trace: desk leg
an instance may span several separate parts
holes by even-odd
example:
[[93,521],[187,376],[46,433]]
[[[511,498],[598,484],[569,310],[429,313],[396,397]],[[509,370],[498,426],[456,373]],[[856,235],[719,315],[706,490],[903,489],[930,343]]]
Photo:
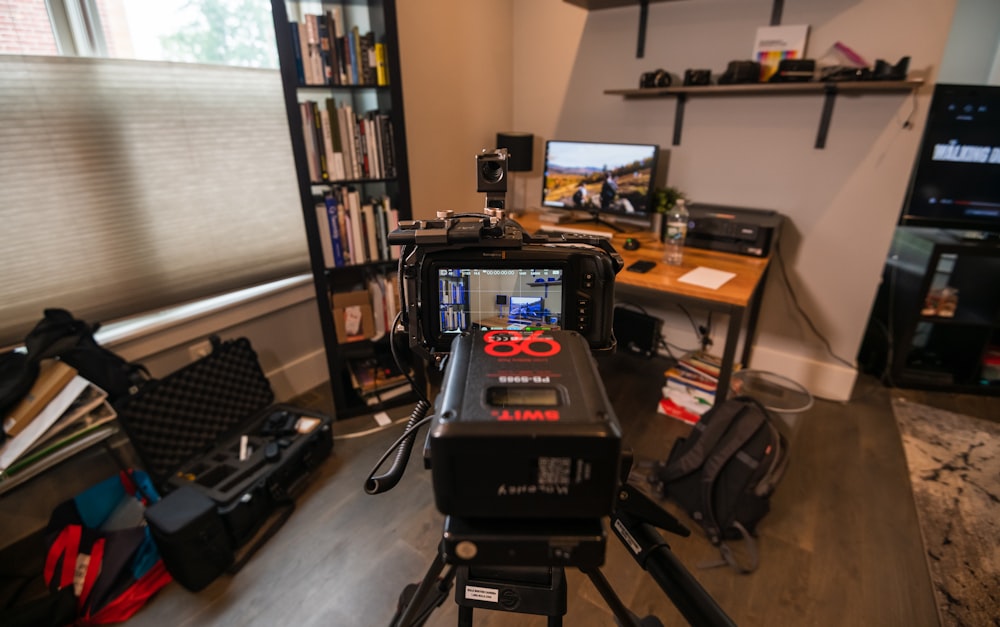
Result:
[[770,265],[765,269],[752,295],[749,304],[749,314],[741,361],[743,367],[749,367],[749,362],[752,349],[755,339],[756,326],[764,288]]
[[729,316],[729,320],[716,393],[716,406],[724,401],[728,395],[730,386],[731,377],[733,372],[735,355],[743,320],[743,308],[733,308]]

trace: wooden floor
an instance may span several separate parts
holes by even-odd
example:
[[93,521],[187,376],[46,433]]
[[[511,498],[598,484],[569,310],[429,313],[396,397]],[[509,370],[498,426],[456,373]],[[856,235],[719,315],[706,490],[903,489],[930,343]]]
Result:
[[[819,401],[788,428],[792,458],[787,473],[772,501],[772,511],[759,525],[761,565],[757,573],[743,576],[728,568],[698,569],[697,564],[718,554],[698,531],[688,538],[668,536],[673,551],[738,625],[935,626],[938,622],[900,439],[889,405],[892,391],[863,376],[850,403]],[[361,484],[377,458],[402,430],[401,425],[354,438],[348,435],[375,426],[365,418],[339,422],[334,453],[315,478],[290,521],[237,575],[224,577],[196,595],[172,583],[129,622],[131,626],[224,625],[368,626],[390,624],[401,588],[422,578],[441,536],[442,518],[434,509],[429,475],[415,453],[401,485],[381,496],[364,495]],[[615,355],[600,366],[629,443],[639,460],[664,459],[674,439],[687,431],[681,424],[654,413],[659,390],[648,384],[664,369],[664,363]],[[611,537],[604,572],[626,604],[640,616],[655,614],[666,624],[684,624],[666,596]],[[613,617],[589,581],[577,571],[569,571],[568,626],[614,625]],[[475,625],[545,625],[543,617],[477,610]],[[432,615],[427,625],[457,625],[456,605],[450,599]],[[321,392],[299,400],[320,406],[327,402]]]

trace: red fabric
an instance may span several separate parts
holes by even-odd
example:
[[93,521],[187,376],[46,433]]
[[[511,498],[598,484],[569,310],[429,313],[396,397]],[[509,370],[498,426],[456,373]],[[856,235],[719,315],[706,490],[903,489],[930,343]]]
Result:
[[87,570],[85,574],[82,588],[78,600],[78,607],[83,610],[97,579],[101,573],[103,562],[105,540],[102,538],[95,541],[90,550],[90,557]]
[[60,577],[58,582],[57,589],[73,585],[75,571],[82,531],[81,525],[69,525],[63,529],[52,544],[46,558],[43,574],[47,584],[51,585],[57,564],[62,557]]
[[162,559],[142,577],[111,603],[92,615],[88,615],[78,619],[75,624],[82,626],[117,623],[127,620],[143,607],[149,598],[172,580],[164,565]]

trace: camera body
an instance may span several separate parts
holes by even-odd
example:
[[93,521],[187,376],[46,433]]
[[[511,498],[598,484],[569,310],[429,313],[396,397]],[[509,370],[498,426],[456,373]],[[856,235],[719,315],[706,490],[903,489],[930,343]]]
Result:
[[670,87],[672,83],[672,76],[666,70],[660,69],[640,74],[639,88],[663,88]]

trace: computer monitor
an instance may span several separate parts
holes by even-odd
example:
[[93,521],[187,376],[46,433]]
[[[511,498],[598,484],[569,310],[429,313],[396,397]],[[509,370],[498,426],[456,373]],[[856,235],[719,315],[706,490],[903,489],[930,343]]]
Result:
[[546,144],[543,177],[542,206],[586,211],[592,215],[589,220],[616,228],[599,218],[601,214],[610,214],[647,219],[652,211],[652,199],[659,149],[658,145],[550,140]]

